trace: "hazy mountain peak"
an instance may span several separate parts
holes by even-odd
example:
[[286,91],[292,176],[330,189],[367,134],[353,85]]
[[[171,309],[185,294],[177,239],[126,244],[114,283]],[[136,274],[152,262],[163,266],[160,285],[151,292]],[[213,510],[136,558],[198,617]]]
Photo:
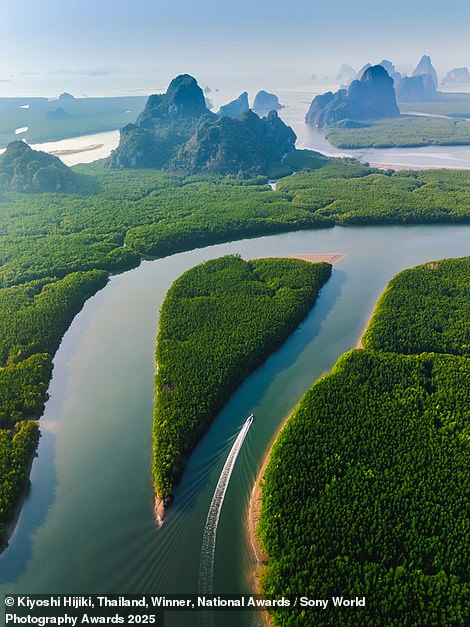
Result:
[[413,73],[413,76],[422,75],[426,74],[431,76],[435,89],[438,85],[438,80],[436,71],[432,64],[430,56],[426,55],[423,55]]

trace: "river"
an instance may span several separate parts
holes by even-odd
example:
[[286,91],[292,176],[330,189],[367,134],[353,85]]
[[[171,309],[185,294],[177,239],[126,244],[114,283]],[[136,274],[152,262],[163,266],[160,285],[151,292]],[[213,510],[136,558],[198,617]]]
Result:
[[[343,352],[355,346],[376,301],[389,279],[400,270],[428,260],[469,254],[470,226],[428,226],[338,227],[326,230],[296,232],[209,247],[142,264],[139,268],[111,278],[109,286],[89,300],[66,334],[54,360],[54,374],[41,427],[42,435],[31,475],[31,487],[9,546],[0,557],[0,593],[140,593],[197,592],[203,530],[214,489],[229,451],[247,416],[253,411],[255,419],[237,459],[220,517],[215,557],[214,593],[250,591],[253,558],[246,537],[245,520],[247,505],[254,479],[278,426],[319,376],[328,371]],[[168,287],[183,271],[204,260],[228,253],[239,253],[244,257],[276,254],[342,252],[346,256],[337,263],[312,312],[286,342],[241,387],[222,410],[192,456],[161,530],[154,523],[151,477],[151,430],[153,399],[154,346],[159,310]],[[259,624],[256,614],[229,615],[223,624],[236,626]],[[193,619],[174,613],[166,625],[194,625]]]
[[[372,148],[368,149],[346,150],[336,148],[326,140],[322,131],[304,123],[305,115],[314,96],[318,93],[337,88],[335,83],[320,82],[313,83],[309,92],[305,85],[287,89],[275,90],[285,107],[279,111],[281,118],[294,129],[297,135],[297,148],[315,150],[329,156],[341,157],[345,156],[352,157],[375,166],[385,168],[393,167],[402,168],[437,168],[470,169],[470,146],[430,146],[414,148],[392,148],[384,149]],[[57,154],[68,167],[80,163],[87,163],[107,157],[119,142],[119,133],[117,130],[39,144],[34,144],[33,148]],[[215,103],[214,111],[236,96],[232,89],[212,93],[211,97]],[[0,154],[4,151],[0,149]]]
[[297,148],[315,150],[332,157],[339,157],[348,156],[381,168],[433,168],[470,169],[470,146],[429,146],[410,148],[390,148],[338,149],[325,139],[323,131],[304,123],[305,116],[310,103],[310,96],[307,92],[287,91],[282,93],[282,100],[287,106],[278,113],[287,124],[291,125],[297,135]]

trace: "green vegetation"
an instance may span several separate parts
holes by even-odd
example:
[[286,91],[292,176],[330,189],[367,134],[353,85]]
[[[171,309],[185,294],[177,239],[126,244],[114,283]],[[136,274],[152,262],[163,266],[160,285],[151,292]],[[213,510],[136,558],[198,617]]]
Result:
[[41,151],[36,151],[24,142],[19,141],[9,143],[4,154],[0,155],[0,188],[11,191],[24,192],[52,192],[72,190],[75,186],[72,171],[61,160],[54,156]]
[[369,350],[411,354],[430,352],[470,356],[470,258],[464,258],[457,263],[453,260],[433,262],[402,272],[391,281],[378,303],[372,320],[362,341],[364,348]]
[[78,188],[74,193],[25,194],[0,193],[1,249],[0,287],[52,276],[62,277],[71,272],[93,269],[102,269],[113,272],[139,265],[140,254],[159,257],[195,247],[241,238],[299,229],[333,226],[335,222],[358,224],[379,223],[466,222],[470,215],[470,173],[461,171],[380,172],[350,160],[334,159],[318,159],[319,168],[310,172],[300,172],[278,182],[277,192],[273,192],[260,178],[242,182],[234,178],[213,176],[183,177],[152,170],[115,171],[105,169],[101,164],[73,167]]
[[0,364],[16,364],[36,353],[45,352],[54,355],[65,330],[88,298],[106,285],[108,275],[105,271],[93,270],[93,271],[72,273],[61,279],[43,279],[0,290]]
[[470,118],[470,93],[440,93],[439,95],[439,99],[428,102],[404,103],[400,103],[400,112],[405,113],[416,112],[433,114],[434,115],[447,115],[451,117],[466,117]]
[[210,177],[183,177],[152,170],[115,171],[106,169],[101,165],[88,165],[73,168],[79,188],[75,193],[22,195],[9,193],[0,194],[0,212],[2,227],[0,238],[2,265],[0,269],[0,287],[49,276],[63,276],[70,272],[95,268],[117,271],[138,265],[141,255],[163,256],[194,247],[239,238],[303,228],[333,226],[332,222],[294,203],[284,195],[273,191],[264,183],[266,179],[241,182],[234,178]]
[[314,215],[346,224],[360,224],[454,222],[468,222],[470,215],[470,173],[466,171],[429,170],[417,171],[385,172],[367,167],[357,162],[344,160],[330,160],[330,162],[314,172],[300,172],[278,182],[277,191],[292,199],[293,203],[307,210],[314,211]]
[[[264,477],[263,504],[258,533],[270,559],[262,584],[267,595],[300,594],[323,600],[336,596],[367,598],[365,608],[330,608],[314,615],[318,625],[468,625],[470,604],[468,491],[470,476],[470,363],[464,346],[470,330],[468,311],[470,258],[425,264],[395,277],[381,301],[364,340],[366,349],[350,351],[339,360],[331,374],[319,380],[307,394],[276,442]],[[274,612],[276,625],[311,625],[312,615],[299,609],[292,612]],[[418,338],[411,345],[410,334]]]
[[[28,131],[19,135],[30,143],[43,142],[118,129],[136,118],[146,101],[146,97],[88,98],[62,98],[52,102],[46,98],[0,98],[0,148],[19,138],[14,129],[28,127]],[[63,113],[58,112],[61,108]]]
[[319,290],[330,275],[331,265],[324,263],[314,264],[294,259],[266,259],[247,262],[238,257],[230,256],[206,262],[186,272],[171,287],[162,306],[156,354],[158,369],[156,377],[156,399],[154,423],[154,484],[157,497],[165,502],[170,498],[190,453],[214,416],[237,386],[279,346],[307,314],[314,303]]
[[1,542],[4,531],[4,525],[12,515],[17,501],[26,483],[31,456],[35,448],[38,436],[38,425],[33,422],[20,422],[41,415],[47,395],[47,389],[52,372],[52,358],[59,345],[62,336],[86,300],[106,284],[108,275],[105,271],[73,272],[61,280],[52,278],[29,282],[13,287],[0,289],[0,536]]
[[[425,146],[430,145],[470,145],[470,121],[464,118],[470,118],[470,94],[462,93],[439,93],[439,98],[428,102],[403,102],[399,103],[402,115],[398,118],[389,118],[371,121],[361,124],[356,128],[340,123],[330,125],[325,130],[326,137],[330,143],[340,148],[346,149],[375,147],[376,148]],[[430,117],[412,115],[417,112],[430,115]],[[431,116],[448,116],[452,119],[431,117]]]
[[288,176],[301,170],[315,170],[331,163],[333,160],[327,157],[318,152],[309,150],[295,150],[287,154],[286,154],[279,165],[272,165],[270,168],[269,176],[274,179]]
[[282,164],[283,174],[302,167],[312,168],[311,172],[300,172],[278,182],[278,191],[272,191],[263,177],[244,180],[228,177],[202,175],[189,177],[152,170],[110,170],[99,164],[73,167],[75,189],[67,193],[18,193],[0,190],[0,310],[2,317],[0,376],[0,428],[12,429],[17,421],[41,414],[50,375],[51,361],[62,335],[87,298],[104,284],[108,274],[138,266],[142,255],[163,256],[194,247],[236,239],[300,229],[331,227],[336,223],[425,222],[466,222],[470,217],[469,173],[443,171],[382,173],[351,160],[328,159],[307,151],[294,151]]
[[402,116],[398,118],[390,118],[370,122],[367,127],[355,128],[347,128],[340,126],[332,125],[326,128],[325,135],[329,142],[335,146],[343,149],[366,148],[412,147],[432,145],[470,145],[470,121],[464,120],[414,116]]
[[24,421],[16,424],[14,430],[0,430],[0,538],[4,538],[5,530],[5,525],[12,517],[18,500],[25,487],[28,477],[28,471],[31,457],[35,450],[38,438],[38,426],[36,422]]
[[62,279],[45,279],[26,283],[9,288],[0,289],[0,428],[13,427],[17,421],[33,416],[37,417],[42,413],[48,385],[52,371],[52,359],[59,345],[62,336],[86,300],[107,283],[107,273],[102,271],[75,272]]

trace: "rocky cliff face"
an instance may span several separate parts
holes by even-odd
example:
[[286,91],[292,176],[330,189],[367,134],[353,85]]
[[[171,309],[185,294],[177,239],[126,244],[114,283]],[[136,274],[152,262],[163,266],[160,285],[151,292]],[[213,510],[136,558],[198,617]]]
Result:
[[438,96],[431,75],[425,74],[411,77],[403,77],[398,85],[396,90],[398,102],[421,102],[433,100]]
[[379,65],[381,65],[387,72],[392,79],[393,79],[394,85],[396,88],[399,83],[402,77],[400,73],[397,70],[392,62],[388,60],[385,59],[381,61]]
[[218,113],[221,116],[227,116],[233,118],[235,118],[248,111],[249,107],[248,97],[248,93],[245,91],[236,99],[221,107]]
[[425,75],[430,75],[433,82],[435,89],[438,85],[438,80],[436,71],[432,64],[430,56],[423,55],[420,61],[414,71],[412,76]]
[[454,68],[448,72],[443,80],[444,83],[470,83],[470,73],[467,67],[460,68]]
[[58,107],[54,110],[46,112],[46,117],[51,120],[63,120],[68,118],[72,116],[67,112],[67,111],[62,108],[64,107]]
[[135,124],[130,124],[120,130],[120,142],[116,150],[111,153],[108,163],[111,167],[132,168],[145,167],[162,167],[171,160],[179,146],[189,140],[196,130],[201,120],[216,117],[206,106],[204,94],[194,78],[184,73],[172,80],[165,94],[158,94],[150,96],[143,111],[139,116]]
[[65,192],[75,189],[74,177],[71,170],[56,157],[40,151],[36,151],[23,141],[16,141],[9,144],[4,154],[0,156],[0,188],[8,191],[23,192]]
[[244,177],[266,173],[272,164],[279,163],[285,154],[294,150],[296,137],[292,129],[284,124],[275,111],[271,111],[267,117],[259,118],[254,112],[249,110],[236,119],[225,116],[213,121],[205,121],[198,128],[195,134],[179,151],[175,161],[177,167],[187,171],[227,174],[233,174]]
[[345,90],[340,90],[334,94],[330,91],[315,97],[312,102],[306,115],[305,120],[306,124],[311,124],[315,126],[323,126],[324,113],[329,105],[334,101],[337,94],[341,94],[340,98],[344,98]]
[[380,64],[366,69],[360,80],[354,80],[347,90],[340,90],[334,94],[328,92],[314,99],[306,116],[306,123],[321,127],[330,125],[344,119],[361,120],[396,117],[400,114],[398,108],[392,79]]
[[144,109],[137,121],[138,127],[153,129],[162,125],[176,121],[188,121],[199,120],[200,117],[208,113],[203,92],[194,78],[186,74],[182,74],[172,80],[165,94],[158,94],[150,96]]
[[253,110],[260,112],[268,112],[272,110],[279,110],[283,108],[283,105],[280,104],[277,96],[268,92],[261,90],[256,94],[255,99],[253,105]]
[[108,167],[131,168],[146,168],[151,167],[178,170],[191,173],[208,172],[239,175],[244,177],[267,172],[268,167],[279,162],[284,154],[294,149],[296,136],[293,131],[282,122],[274,111],[262,119],[248,109],[248,96],[246,91],[236,100],[222,108],[218,115],[211,113],[206,106],[203,93],[193,77],[182,75],[173,80],[165,94],[151,96],[137,122],[121,129],[119,146],[111,155],[108,161]]
[[371,67],[372,67],[372,64],[368,63],[361,68],[353,78],[352,80],[361,80],[362,77],[365,71]]

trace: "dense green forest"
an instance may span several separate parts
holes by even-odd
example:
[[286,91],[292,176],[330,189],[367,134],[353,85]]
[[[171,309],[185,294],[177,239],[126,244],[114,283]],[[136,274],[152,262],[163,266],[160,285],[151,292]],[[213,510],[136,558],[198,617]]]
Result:
[[51,370],[51,360],[62,335],[87,298],[105,283],[107,275],[137,266],[142,255],[160,257],[191,248],[230,240],[308,228],[331,227],[336,223],[421,222],[466,222],[470,215],[469,173],[444,171],[384,173],[351,160],[326,158],[310,151],[295,151],[288,156],[279,169],[279,174],[288,174],[294,169],[305,167],[312,170],[291,175],[278,183],[278,191],[272,191],[263,177],[246,180],[217,176],[187,176],[152,170],[109,170],[99,163],[73,167],[76,190],[70,192],[24,194],[7,191],[0,191],[0,309],[4,319],[1,338],[0,384],[2,391],[0,407],[1,427],[11,429],[17,420],[41,414]]
[[[469,273],[470,258],[429,263],[397,275],[387,289],[367,332],[364,349],[343,354],[330,375],[319,380],[309,391],[275,443],[265,475],[259,533],[270,560],[262,579],[265,595],[300,594],[320,599],[366,597],[366,608],[330,609],[315,614],[315,624],[415,626],[466,625],[470,617],[470,550],[467,539],[470,532],[468,492],[470,477],[470,361],[461,349],[464,336],[470,332],[470,318],[467,314],[470,294]],[[273,614],[277,625],[312,625],[312,614],[298,611]],[[410,334],[418,338],[412,346],[408,341]],[[405,335],[394,335],[405,325]]]
[[[106,284],[108,273],[138,266],[142,254],[166,255],[176,251],[227,239],[332,224],[270,189],[263,178],[245,181],[218,177],[185,177],[149,170],[127,172],[106,170],[101,164],[73,168],[77,189],[69,193],[42,193],[26,194],[4,191],[0,192],[0,329],[0,426],[11,441],[18,420],[37,417],[42,413],[52,370],[52,359],[64,332],[87,298]],[[14,476],[19,484],[7,492],[10,500],[21,493],[29,460],[22,456],[16,463],[24,460],[24,472],[14,472],[7,481],[11,484]],[[308,159],[310,167],[323,165],[327,160],[314,153],[301,153],[293,157],[298,167],[302,160]],[[7,469],[11,461],[4,447],[0,463]],[[10,505],[0,500],[0,507],[7,517],[11,510]]]
[[134,119],[142,109],[147,99],[144,95],[131,97],[91,98],[76,98],[64,97],[54,100],[46,98],[0,98],[0,149],[19,137],[14,131],[18,128],[29,127],[25,133],[21,133],[20,137],[25,139],[30,143],[43,142],[118,129]]
[[362,224],[452,222],[467,222],[470,217],[470,171],[443,170],[401,171],[400,172],[375,170],[361,164],[344,160],[333,160],[314,172],[301,172],[278,181],[277,190],[291,199],[295,204],[313,210],[317,216],[348,224]]
[[314,171],[297,173],[278,182],[278,191],[273,192],[261,178],[242,182],[234,178],[210,177],[185,177],[149,170],[113,171],[98,165],[73,167],[79,189],[74,193],[22,194],[4,192],[0,194],[1,249],[0,287],[50,276],[62,277],[71,272],[92,269],[102,269],[113,272],[139,265],[140,255],[163,256],[186,249],[239,238],[300,229],[332,226],[336,223],[466,222],[470,216],[470,173],[462,171],[433,171],[382,173],[353,161],[338,159],[318,159]]
[[79,189],[74,193],[34,194],[25,195],[5,192],[0,194],[1,246],[0,287],[49,276],[63,276],[70,272],[97,268],[115,272],[138,265],[141,255],[164,256],[182,250],[243,237],[321,226],[333,226],[332,222],[293,202],[283,194],[273,192],[262,178],[243,182],[233,178],[211,177],[184,177],[151,170],[114,171],[95,164],[73,168]]
[[445,260],[433,262],[404,271],[392,280],[376,306],[373,318],[362,340],[364,348],[371,350],[410,354],[430,352],[470,356],[470,258],[464,258],[457,263],[453,260]]
[[298,259],[266,259],[247,262],[236,256],[229,256],[206,262],[184,273],[171,287],[162,306],[156,352],[157,365],[154,425],[154,484],[159,500],[166,501],[170,498],[190,453],[216,413],[243,379],[267,358],[269,354],[280,345],[306,315],[314,303],[320,288],[330,275],[331,265],[324,263],[312,264]]
[[5,532],[5,524],[11,519],[20,496],[27,482],[29,465],[37,444],[38,436],[38,423],[33,421],[17,422],[13,430],[0,429],[0,546]]
[[15,501],[21,493],[27,479],[29,463],[38,438],[38,425],[34,422],[20,422],[38,416],[42,413],[52,372],[52,359],[66,330],[87,299],[106,284],[109,276],[105,271],[95,271],[71,273],[63,279],[51,278],[29,282],[13,287],[0,289],[0,491],[0,543],[3,535],[3,527],[14,510]]
[[411,147],[433,145],[470,145],[470,121],[463,119],[452,119],[416,116],[402,116],[398,118],[390,118],[368,122],[367,126],[362,126],[358,128],[347,128],[343,126],[333,125],[326,128],[325,135],[329,142],[339,148],[348,149],[374,147],[378,148],[401,147]]

